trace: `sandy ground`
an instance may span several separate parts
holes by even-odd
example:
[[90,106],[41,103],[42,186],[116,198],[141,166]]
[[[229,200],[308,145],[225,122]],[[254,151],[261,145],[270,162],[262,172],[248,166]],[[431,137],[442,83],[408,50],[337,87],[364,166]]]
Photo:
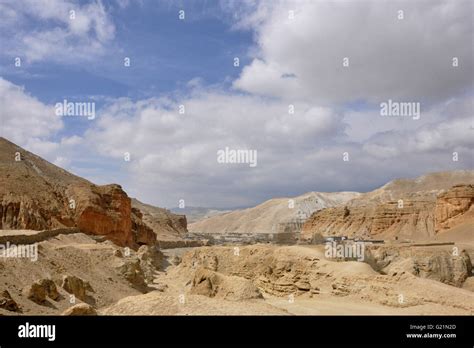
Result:
[[[365,263],[352,261],[340,262],[325,260],[323,246],[280,246],[270,245],[224,246],[172,249],[165,250],[161,269],[155,271],[147,293],[134,288],[132,283],[117,271],[117,266],[126,261],[136,260],[137,254],[132,252],[130,256],[122,256],[125,250],[107,242],[100,242],[81,233],[55,236],[38,244],[38,259],[35,263],[28,259],[14,258],[0,258],[0,291],[7,290],[21,308],[21,312],[11,312],[0,308],[0,315],[38,314],[42,315],[59,314],[73,305],[69,300],[69,293],[61,288],[61,278],[66,275],[74,275],[90,283],[93,289],[85,301],[105,315],[325,315],[474,315],[474,278],[468,278],[461,288],[444,284],[438,281],[416,277],[410,274],[384,275],[378,273]],[[22,290],[39,279],[52,279],[56,284],[61,297],[56,301],[49,299],[43,304],[37,304],[27,298]],[[210,288],[202,287],[205,282],[214,282]],[[203,279],[196,281],[197,274],[205,274]],[[248,289],[257,291],[257,297]],[[404,299],[399,303],[400,293]]]
[[[15,301],[22,307],[22,314],[58,314],[76,303],[83,302],[77,299],[75,303],[70,303],[70,294],[60,287],[63,275],[74,275],[90,283],[94,291],[90,296],[89,304],[100,307],[114,303],[126,296],[141,294],[134,288],[115,271],[114,266],[117,261],[113,251],[119,249],[110,242],[98,243],[93,239],[81,233],[69,235],[61,235],[42,242],[38,243],[38,257],[37,262],[27,258],[0,258],[0,291],[7,290]],[[48,299],[46,303],[41,305],[26,298],[22,290],[41,278],[54,280],[61,295],[59,302]],[[0,314],[21,314],[0,309]]]
[[[187,315],[191,314],[208,315],[217,314],[288,315],[474,315],[474,293],[466,289],[461,289],[432,280],[406,275],[395,277],[381,275],[374,271],[368,264],[356,262],[333,262],[322,260],[324,256],[321,246],[300,246],[286,247],[264,246],[242,246],[239,252],[252,254],[257,260],[262,260],[258,253],[262,250],[271,254],[281,261],[288,260],[298,261],[319,259],[317,268],[314,274],[319,274],[323,277],[317,279],[320,290],[317,294],[306,293],[292,296],[292,293],[275,295],[262,291],[263,299],[228,301],[217,298],[189,294],[193,270],[187,262],[194,263],[197,258],[212,255],[211,259],[217,255],[218,270],[223,273],[234,274],[247,277],[259,266],[252,264],[252,257],[247,257],[243,264],[232,260],[233,247],[209,247],[189,249],[177,249],[167,250],[166,254],[171,258],[175,256],[185,258],[179,266],[169,265],[166,272],[160,272],[154,281],[166,289],[161,292],[156,291],[145,295],[129,297],[104,310],[102,314],[170,314]],[[341,284],[351,290],[346,293],[334,289],[332,284]],[[398,302],[400,293],[404,295],[403,303]],[[299,273],[299,265],[295,262],[293,265]],[[313,267],[308,265],[303,262],[303,267]],[[189,257],[193,254],[199,255],[195,257]]]
[[303,297],[298,297],[292,303],[288,299],[269,296],[266,297],[266,302],[277,308],[284,309],[289,313],[295,315],[444,315],[464,315],[469,314],[464,310],[459,310],[455,308],[447,308],[442,305],[432,304],[419,305],[405,308],[399,307],[390,307],[367,301],[361,300],[356,297],[337,298],[328,294],[323,294],[315,298],[310,299]]

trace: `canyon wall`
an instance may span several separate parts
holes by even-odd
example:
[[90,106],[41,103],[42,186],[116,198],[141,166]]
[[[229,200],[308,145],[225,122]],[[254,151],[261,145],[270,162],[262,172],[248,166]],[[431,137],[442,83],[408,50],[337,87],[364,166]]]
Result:
[[179,229],[176,233],[186,229],[186,222],[182,217],[162,216],[157,217],[154,225],[147,224],[141,211],[137,208],[132,208],[132,201],[120,185],[115,184],[99,186],[72,174],[17,146],[4,138],[0,138],[0,229],[13,230],[23,229],[28,230],[44,230],[62,228],[76,227],[86,234],[103,236],[120,246],[126,246],[136,249],[143,244],[156,245],[156,232],[163,231],[158,226],[160,222],[167,226],[168,230]]
[[313,214],[304,224],[301,235],[302,240],[310,240],[319,236],[343,236],[373,239],[409,239],[418,240],[429,239],[446,230],[465,223],[474,223],[474,184],[458,184],[448,189],[440,190],[433,195],[433,191],[421,192],[396,196],[392,195],[390,200],[380,201],[374,201],[370,199],[363,200],[359,199],[342,206],[324,209]]

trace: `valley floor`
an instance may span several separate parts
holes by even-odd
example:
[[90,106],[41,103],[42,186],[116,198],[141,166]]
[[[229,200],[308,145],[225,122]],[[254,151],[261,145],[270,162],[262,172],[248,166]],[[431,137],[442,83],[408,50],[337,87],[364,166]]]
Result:
[[[279,246],[264,244],[240,246],[213,246],[193,248],[169,249],[160,252],[144,246],[135,252],[120,248],[107,241],[100,241],[80,233],[53,235],[38,243],[38,259],[0,258],[0,315],[19,315],[24,314],[55,315],[63,313],[115,315],[474,315],[474,284],[471,270],[462,268],[469,256],[449,256],[451,246],[400,249],[393,247],[371,251],[372,263],[326,260],[323,246]],[[418,276],[410,272],[414,264],[419,270]],[[58,295],[51,295],[51,286],[55,287]],[[465,246],[467,255],[472,254],[469,245]],[[8,301],[8,297],[17,304],[17,309]],[[79,304],[80,309],[76,311],[70,309]]]

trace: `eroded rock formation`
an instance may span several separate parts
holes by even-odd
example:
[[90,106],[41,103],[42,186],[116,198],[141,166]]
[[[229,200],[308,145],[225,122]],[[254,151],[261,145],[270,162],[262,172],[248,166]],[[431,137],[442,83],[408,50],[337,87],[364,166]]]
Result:
[[[104,236],[119,246],[126,246],[136,249],[142,244],[152,245],[156,244],[156,233],[161,232],[160,225],[155,232],[155,226],[148,224],[144,221],[142,212],[137,208],[132,208],[132,201],[121,187],[115,184],[99,186],[72,174],[54,165],[0,137],[0,170],[2,174],[0,178],[0,229],[48,230],[48,229],[76,227],[87,234]],[[186,220],[169,213],[155,218],[156,222],[166,226],[166,232],[176,230],[177,235],[186,229]]]
[[[474,179],[473,171],[465,171],[463,176],[453,176],[451,181],[446,179],[442,185],[433,185],[431,190],[426,184],[420,192],[415,186],[412,191],[391,189],[390,185],[363,195],[342,206],[324,209],[313,214],[306,222],[303,227],[301,236],[303,240],[311,240],[319,236],[343,236],[373,239],[403,239],[424,240],[429,239],[439,233],[463,223],[474,222],[474,187],[471,183]],[[465,184],[452,184],[458,181],[465,181]],[[443,185],[448,186],[442,190]],[[446,173],[447,178],[450,173]]]
[[457,185],[450,189],[439,194],[436,201],[435,212],[435,230],[437,234],[467,221],[474,221],[474,185]]
[[373,269],[381,273],[392,276],[406,272],[422,278],[426,278],[436,280],[454,286],[461,287],[467,278],[472,275],[472,265],[471,260],[467,252],[458,248],[448,246],[432,248],[417,247],[395,246],[386,245],[388,246],[369,246],[365,253],[365,261],[371,265]]

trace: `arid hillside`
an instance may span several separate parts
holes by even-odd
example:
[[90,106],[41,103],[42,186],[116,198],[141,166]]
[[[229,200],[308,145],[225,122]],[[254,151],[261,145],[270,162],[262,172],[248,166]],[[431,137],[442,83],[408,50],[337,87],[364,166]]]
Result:
[[381,244],[361,243],[358,256],[327,256],[326,245],[281,245],[263,244],[243,245],[236,241],[223,246],[202,246],[201,240],[186,240],[186,217],[130,199],[119,185],[98,186],[63,170],[2,138],[0,142],[0,213],[1,219],[0,242],[0,315],[45,314],[81,315],[209,315],[356,314],[407,314],[470,315],[474,313],[472,263],[474,248],[472,229],[474,188],[472,171],[430,174],[415,180],[398,180],[370,193],[311,193],[291,199],[283,198],[270,200],[256,207],[212,217],[199,223],[210,222],[207,231],[268,232],[286,222],[310,217],[304,226],[303,236],[311,240],[315,234],[366,235],[372,238],[406,237],[412,239],[430,237],[437,243],[402,243],[398,240]]
[[3,138],[0,138],[0,229],[7,230],[13,229],[42,230],[57,228],[76,227],[82,232],[93,235],[101,235],[121,246],[128,246],[136,249],[139,245],[156,243],[156,233],[167,234],[165,233],[179,234],[186,230],[185,220],[173,214],[164,212],[159,216],[148,226],[142,218],[142,214],[137,208],[133,207],[131,200],[119,185],[114,184],[99,186],[72,174],[27,151]]
[[186,215],[187,220],[190,224],[198,221],[204,219],[217,215],[230,212],[235,209],[225,209],[211,208],[201,207],[187,206],[183,208],[178,207],[170,209],[172,213],[180,215],[181,214]]
[[289,222],[296,219],[305,219],[310,216],[313,212],[326,208],[342,204],[353,198],[357,197],[360,193],[352,192],[326,193],[315,192],[311,192],[300,196],[291,198],[280,198],[272,199],[254,207],[221,214],[204,219],[189,225],[189,232],[214,233],[265,233],[278,232],[279,224]]
[[358,197],[340,206],[329,208],[316,212],[308,219],[303,227],[302,239],[310,240],[314,237],[335,235],[376,239],[402,239],[423,240],[430,239],[451,229],[463,225],[474,226],[474,171],[465,170],[430,174],[414,179],[395,180],[374,191],[362,194]]
[[141,202],[136,199],[132,199],[132,207],[139,210],[142,214],[142,219],[144,223],[155,231],[159,240],[180,240],[187,232],[187,219],[185,215],[180,215],[172,213],[168,210],[163,208],[157,207],[147,204]]

